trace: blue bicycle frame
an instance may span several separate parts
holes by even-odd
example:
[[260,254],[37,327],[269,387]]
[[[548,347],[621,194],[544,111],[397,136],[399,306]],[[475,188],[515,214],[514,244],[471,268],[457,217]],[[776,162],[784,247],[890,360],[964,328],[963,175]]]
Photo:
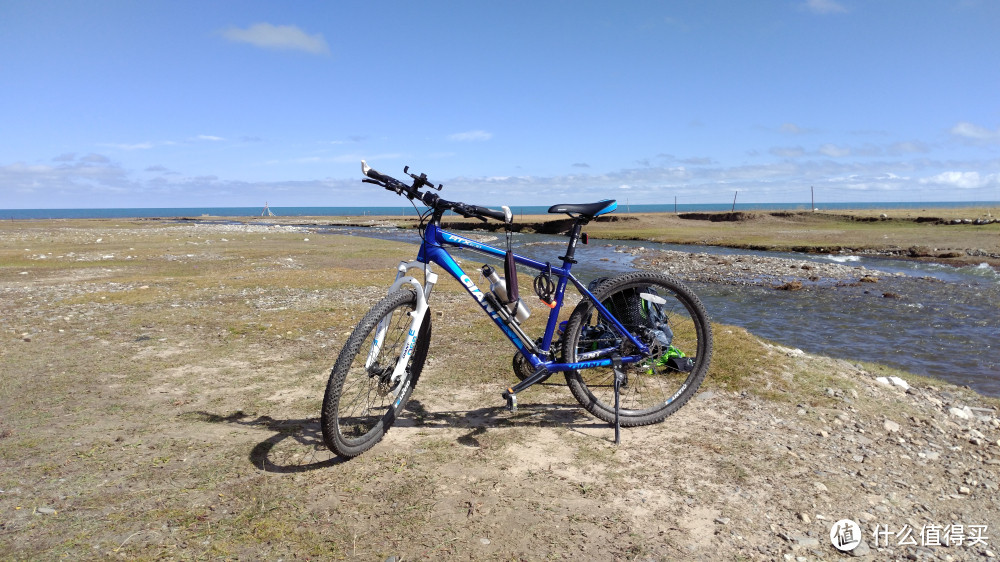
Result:
[[[437,276],[428,267],[431,263],[439,265],[459,282],[522,354],[536,371],[543,369],[550,373],[609,366],[617,359],[622,364],[637,362],[648,356],[650,349],[618,321],[570,271],[574,260],[565,258],[561,267],[537,261],[515,254],[514,260],[516,264],[555,276],[558,280],[544,335],[537,346],[529,340],[525,343],[523,331],[518,335],[519,328],[511,326],[513,320],[506,320],[488,301],[484,293],[461,268],[447,251],[447,246],[476,251],[502,260],[507,253],[499,249],[443,230],[434,220],[426,226],[416,262],[404,262],[400,264],[399,271],[394,289],[403,283],[409,282],[419,288],[419,284],[411,277],[406,277],[406,271],[411,268],[423,268],[425,272],[425,283],[420,300],[425,304]],[[632,343],[637,352],[633,355],[586,360],[563,364],[551,358],[550,348],[557,328],[567,282],[572,282],[584,298],[590,299],[599,315]],[[613,348],[585,354],[592,357],[613,353]],[[410,332],[415,339],[415,329]],[[415,318],[414,325],[421,319]]]

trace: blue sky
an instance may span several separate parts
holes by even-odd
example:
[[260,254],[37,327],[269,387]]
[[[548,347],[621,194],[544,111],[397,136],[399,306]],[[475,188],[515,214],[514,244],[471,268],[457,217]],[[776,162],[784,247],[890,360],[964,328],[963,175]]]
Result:
[[442,197],[481,204],[540,205],[614,198],[634,203],[729,203],[738,191],[739,202],[807,202],[814,186],[817,202],[1000,200],[1000,2],[993,0],[823,0],[667,2],[240,2],[0,0],[0,208],[155,207],[401,205],[405,201],[360,181],[360,160],[399,177],[405,164],[446,185]]

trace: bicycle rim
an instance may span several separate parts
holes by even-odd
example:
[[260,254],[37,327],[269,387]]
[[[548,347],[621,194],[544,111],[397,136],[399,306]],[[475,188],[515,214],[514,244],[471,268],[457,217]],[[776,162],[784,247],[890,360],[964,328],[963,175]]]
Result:
[[[621,425],[644,425],[661,421],[685,404],[699,387],[707,371],[711,353],[711,331],[704,309],[697,297],[678,282],[666,276],[646,273],[633,273],[609,280],[595,289],[594,294],[627,328],[654,351],[641,362],[623,365],[626,379],[620,391]],[[601,319],[590,302],[584,301],[574,312],[568,324],[564,355],[567,362],[577,361],[579,357],[591,360],[596,352],[606,359],[615,354],[626,356],[636,354],[635,347]],[[586,409],[596,416],[611,423],[614,419],[614,372],[611,366],[567,372],[567,381],[574,395]]]
[[392,381],[391,374],[404,348],[412,319],[410,313],[415,310],[416,296],[412,291],[402,290],[387,296],[366,315],[347,341],[333,369],[324,402],[322,423],[324,439],[329,447],[342,456],[354,457],[374,446],[395,421],[412,392],[425,359],[430,336],[430,315],[426,314],[415,347],[402,377],[397,381]]

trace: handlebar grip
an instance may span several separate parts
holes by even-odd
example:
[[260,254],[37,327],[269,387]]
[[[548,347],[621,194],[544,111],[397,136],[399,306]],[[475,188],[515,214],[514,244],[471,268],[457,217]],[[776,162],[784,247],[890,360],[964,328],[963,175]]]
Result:
[[499,211],[483,207],[471,205],[469,207],[477,214],[495,219],[497,220],[504,221],[506,220],[506,215],[503,211]]
[[390,179],[389,177],[382,174],[372,168],[367,164],[365,160],[362,160],[362,171],[364,175],[370,178],[380,181],[384,182]]

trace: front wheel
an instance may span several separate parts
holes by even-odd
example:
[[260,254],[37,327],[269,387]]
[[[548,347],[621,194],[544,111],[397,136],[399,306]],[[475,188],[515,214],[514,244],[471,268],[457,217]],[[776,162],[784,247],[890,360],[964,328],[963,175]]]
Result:
[[[365,315],[346,342],[331,372],[323,402],[321,423],[324,441],[331,450],[344,457],[354,457],[368,450],[380,441],[402,411],[416,384],[426,358],[431,334],[431,314],[427,310],[412,350],[406,348],[412,318],[411,313],[416,310],[417,298],[415,291],[403,289],[386,296]],[[392,381],[392,373],[403,352],[411,353],[406,368],[398,381]]]
[[[621,366],[626,376],[620,390],[621,426],[636,426],[658,423],[684,405],[696,392],[708,371],[712,349],[711,328],[704,308],[697,296],[678,281],[664,274],[633,272],[603,281],[592,291],[597,300],[651,351],[642,360]],[[567,324],[563,346],[563,360],[568,363],[636,355],[638,351],[633,344],[597,313],[593,301],[585,299],[576,307]],[[614,370],[609,366],[566,372],[567,383],[574,396],[590,413],[607,422],[614,423]]]

